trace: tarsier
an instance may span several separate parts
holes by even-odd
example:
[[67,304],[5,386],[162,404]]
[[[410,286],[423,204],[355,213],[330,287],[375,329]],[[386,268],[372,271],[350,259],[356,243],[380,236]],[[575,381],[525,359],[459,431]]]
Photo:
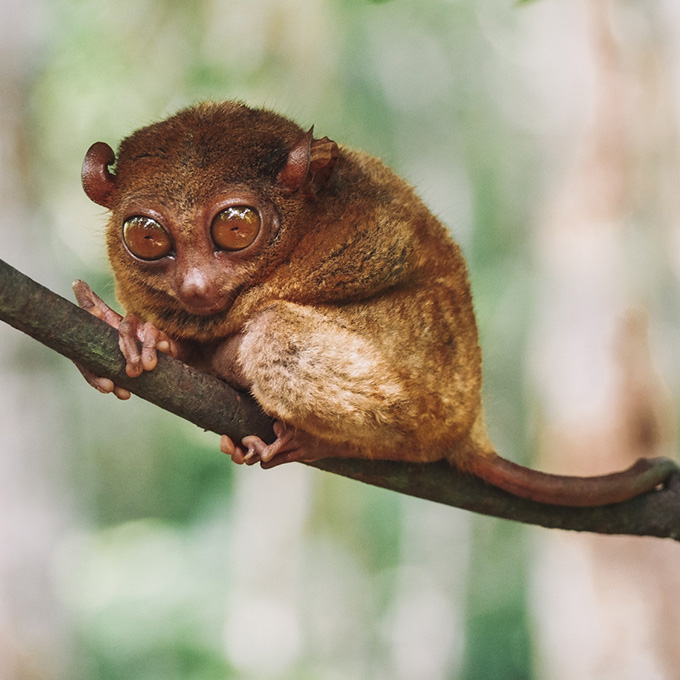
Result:
[[[219,376],[238,389],[249,391],[275,422],[276,441],[267,444],[254,434],[237,443],[223,435],[220,448],[237,463],[272,465],[337,456],[424,462],[446,459],[453,465],[517,495],[542,502],[580,506],[618,502],[660,486],[675,466],[665,459],[643,460],[628,470],[608,476],[584,478],[547,475],[508,462],[496,454],[486,434],[481,395],[481,355],[466,266],[460,248],[407,184],[377,159],[313,135],[282,116],[234,102],[200,104],[138,131],[121,142],[117,156],[105,142],[91,146],[83,164],[83,186],[90,199],[111,211],[106,242],[119,300],[127,312],[123,319],[81,282],[74,284],[78,303],[119,330],[120,346],[131,378],[155,367],[159,350]],[[107,379],[83,372],[97,389],[125,398],[130,394]]]

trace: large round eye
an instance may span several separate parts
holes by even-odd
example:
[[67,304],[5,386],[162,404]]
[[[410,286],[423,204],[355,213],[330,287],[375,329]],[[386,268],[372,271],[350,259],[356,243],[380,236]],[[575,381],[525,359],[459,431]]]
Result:
[[245,206],[230,206],[216,214],[211,226],[212,237],[216,245],[223,250],[234,251],[244,249],[253,243],[259,232],[261,224],[259,214],[255,209]]
[[145,216],[134,216],[125,220],[123,228],[123,238],[130,252],[138,258],[146,260],[158,260],[168,255],[172,250],[172,240],[169,234],[157,221]]

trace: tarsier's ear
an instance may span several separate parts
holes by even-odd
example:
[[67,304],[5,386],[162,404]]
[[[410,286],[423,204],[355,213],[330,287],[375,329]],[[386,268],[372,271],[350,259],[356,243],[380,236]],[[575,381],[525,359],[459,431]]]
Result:
[[109,166],[115,162],[115,154],[109,145],[103,142],[96,142],[89,148],[83,161],[81,177],[84,191],[92,201],[106,208],[112,208],[111,196],[115,188],[115,176],[109,170]]
[[326,137],[314,140],[312,127],[292,148],[289,153],[286,164],[278,177],[279,182],[290,192],[301,190],[312,194],[319,190],[327,183],[331,176],[339,155],[338,147],[336,143]]

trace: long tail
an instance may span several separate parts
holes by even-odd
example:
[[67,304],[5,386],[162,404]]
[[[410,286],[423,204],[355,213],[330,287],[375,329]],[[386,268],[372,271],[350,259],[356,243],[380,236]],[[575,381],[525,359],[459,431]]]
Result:
[[584,477],[555,475],[536,471],[511,462],[493,453],[482,455],[476,455],[468,463],[468,470],[490,484],[523,498],[547,504],[580,507],[600,506],[627,500],[663,485],[671,474],[680,470],[676,462],[668,458],[641,458],[628,469],[615,473],[599,476]]

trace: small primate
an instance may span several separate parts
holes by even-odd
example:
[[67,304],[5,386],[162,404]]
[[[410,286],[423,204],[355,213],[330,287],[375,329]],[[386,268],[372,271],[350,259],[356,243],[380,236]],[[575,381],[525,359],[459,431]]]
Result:
[[[619,502],[661,485],[675,467],[668,459],[643,459],[626,471],[602,477],[564,477],[536,472],[499,458],[486,435],[481,395],[482,361],[466,265],[459,247],[409,186],[379,160],[308,132],[278,114],[232,102],[201,104],[137,131],[121,142],[117,156],[107,144],[97,141],[86,154],[82,174],[83,188],[92,201],[112,211],[107,230],[108,254],[115,278],[117,297],[127,312],[124,318],[109,308],[82,281],[74,285],[79,304],[117,328],[128,375],[135,377],[155,367],[159,350],[223,378],[236,388],[249,391],[275,422],[276,441],[268,444],[255,435],[236,442],[223,435],[220,448],[236,462],[271,467],[288,461],[311,461],[330,456],[425,462],[446,459],[455,466],[517,495],[546,503],[580,506]],[[125,399],[130,394],[107,379],[84,372],[90,384]]]

